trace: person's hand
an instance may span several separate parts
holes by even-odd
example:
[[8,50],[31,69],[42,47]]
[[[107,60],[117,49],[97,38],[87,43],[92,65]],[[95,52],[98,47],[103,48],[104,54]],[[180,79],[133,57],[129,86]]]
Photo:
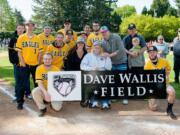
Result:
[[49,94],[47,93],[49,92],[45,92],[44,94],[45,98],[45,101],[50,102],[51,100],[51,98]]
[[108,53],[102,53],[101,56],[104,57],[110,57],[110,54]]
[[21,64],[22,67],[26,67],[26,65],[24,62],[22,63]]
[[138,53],[136,52],[130,52],[130,54],[129,55],[134,58],[138,56]]

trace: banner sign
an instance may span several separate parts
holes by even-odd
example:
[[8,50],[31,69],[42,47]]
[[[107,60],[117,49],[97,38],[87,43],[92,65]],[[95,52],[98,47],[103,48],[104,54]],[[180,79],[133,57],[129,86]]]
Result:
[[71,71],[61,71],[59,72],[49,72],[48,75],[48,93],[49,93],[51,97],[51,101],[80,101],[81,99],[82,94],[81,93],[81,71],[75,71],[77,72]]
[[137,72],[131,71],[124,71],[126,72],[120,71],[104,71],[82,72],[82,99],[86,99],[93,95],[95,98],[100,99],[145,99],[149,98],[164,99],[166,98],[166,79],[165,70],[146,70],[141,72],[135,71]]
[[51,96],[51,101],[78,101],[88,99],[92,96],[98,99],[145,99],[152,98],[161,99],[165,99],[167,95],[166,92],[166,79],[165,70],[146,70],[142,71],[88,71],[70,71],[48,72],[48,92]]

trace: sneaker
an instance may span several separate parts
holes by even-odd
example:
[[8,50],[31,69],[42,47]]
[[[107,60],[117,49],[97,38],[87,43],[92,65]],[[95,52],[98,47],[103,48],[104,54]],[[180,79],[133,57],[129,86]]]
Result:
[[83,108],[88,106],[89,102],[89,100],[84,100],[86,101],[80,101],[81,108],[82,106]]
[[12,100],[12,104],[13,103],[17,102],[17,98],[15,96]]
[[26,98],[30,100],[32,100],[33,99],[31,95],[27,95]]
[[45,114],[47,110],[45,107],[44,109],[42,109],[40,110],[38,115],[39,117],[43,117]]
[[103,102],[102,107],[103,110],[110,109],[110,105],[109,107],[108,103],[104,103]]
[[17,108],[18,110],[22,110],[23,108],[23,104],[22,103],[18,103]]
[[93,101],[92,106],[91,104],[91,108],[98,108],[98,102],[97,101]]
[[129,100],[125,99],[121,102],[123,102],[123,105],[128,105],[128,101]]
[[176,120],[177,120],[177,116],[171,111],[169,111],[168,113],[167,111],[167,116],[170,116],[171,119]]

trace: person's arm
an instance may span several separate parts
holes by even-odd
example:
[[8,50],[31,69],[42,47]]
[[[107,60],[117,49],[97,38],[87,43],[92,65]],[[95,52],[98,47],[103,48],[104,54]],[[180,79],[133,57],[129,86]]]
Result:
[[108,57],[106,58],[105,69],[107,70],[111,70],[112,68],[112,63],[110,58]]
[[18,55],[20,63],[20,66],[25,67],[26,67],[26,65],[22,55],[22,52],[18,50]]
[[[89,54],[88,54],[86,55],[85,56],[81,62],[80,66],[81,70],[88,71],[93,70],[94,67],[94,69],[96,68],[91,65],[90,64]],[[92,60],[92,59],[91,58],[91,60]]]
[[40,80],[36,81],[38,82],[38,87],[40,88],[44,95],[46,101],[49,102],[51,101],[51,98],[44,86],[43,82]]
[[141,36],[140,39],[140,43],[142,48],[141,49],[138,53],[138,55],[143,54],[146,50],[147,49],[146,42],[144,38],[144,37]]

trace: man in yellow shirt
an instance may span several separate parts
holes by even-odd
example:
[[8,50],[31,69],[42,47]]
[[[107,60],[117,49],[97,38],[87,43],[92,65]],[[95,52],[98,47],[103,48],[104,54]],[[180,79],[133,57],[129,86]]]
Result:
[[69,47],[69,49],[72,49],[75,45],[75,40],[73,38],[73,31],[71,30],[67,30],[65,37],[65,45],[66,43]]
[[59,68],[60,69],[62,69],[64,65],[64,58],[67,56],[69,49],[68,45],[64,43],[64,36],[62,32],[58,32],[56,36],[56,38],[55,42],[54,42],[49,46],[48,47],[47,52],[52,54],[53,55],[53,59],[52,64],[53,65]]
[[[168,95],[167,99],[168,103],[167,110],[167,115],[168,115],[173,119],[177,119],[176,115],[174,114],[172,109],[173,107],[173,105],[175,101],[175,91],[173,87],[169,84],[169,77],[171,69],[171,67],[169,63],[166,59],[162,58],[158,58],[158,51],[156,47],[154,46],[150,47],[149,46],[148,51],[149,59],[145,65],[144,69],[146,70],[150,70],[165,69],[166,73],[167,86],[166,89]],[[157,109],[157,105],[155,99],[150,99],[149,102],[149,107],[152,111],[156,111]]]
[[93,31],[88,37],[87,42],[87,49],[89,53],[92,48],[93,46],[93,44],[96,40],[97,41],[102,41],[103,39],[102,34],[100,32],[100,25],[98,21],[94,21],[92,25]]
[[53,37],[51,34],[51,27],[49,26],[45,26],[44,29],[44,31],[40,34],[38,36],[40,39],[41,43],[43,47],[43,52],[45,53],[47,51],[47,47],[55,41],[54,35]]
[[39,114],[39,116],[43,116],[45,114],[46,110],[46,106],[44,102],[44,99],[46,102],[51,102],[51,104],[51,106],[55,111],[59,111],[62,107],[62,102],[58,101],[53,101],[52,103],[51,100],[51,98],[47,91],[48,77],[48,72],[53,71],[58,71],[60,70],[56,67],[52,65],[52,59],[53,57],[51,53],[45,53],[43,56],[43,64],[37,67],[36,74],[36,81],[38,84],[38,88],[37,86],[34,90],[33,88],[32,95],[34,100],[40,111]]
[[[61,32],[65,35],[68,29],[69,31],[71,28],[71,26],[72,24],[70,19],[65,19],[64,24],[64,28],[57,31],[60,32]],[[77,35],[75,31],[73,31],[73,38],[76,43],[77,40]]]
[[[20,61],[20,65],[22,68],[22,77],[21,77],[25,82],[25,84],[22,84],[22,88],[19,89],[17,93],[17,101],[18,105],[17,108],[19,109],[23,109],[24,97],[24,91],[27,87],[24,85],[29,84],[30,73],[31,74],[34,82],[34,87],[38,86],[37,85],[35,82],[35,74],[36,68],[40,62],[41,54],[41,53],[43,50],[42,45],[38,36],[33,34],[33,30],[35,29],[35,24],[31,21],[30,21],[26,23],[26,33],[21,35],[18,39],[16,45],[16,49],[18,52],[18,56]],[[29,88],[30,90],[30,85]]]

